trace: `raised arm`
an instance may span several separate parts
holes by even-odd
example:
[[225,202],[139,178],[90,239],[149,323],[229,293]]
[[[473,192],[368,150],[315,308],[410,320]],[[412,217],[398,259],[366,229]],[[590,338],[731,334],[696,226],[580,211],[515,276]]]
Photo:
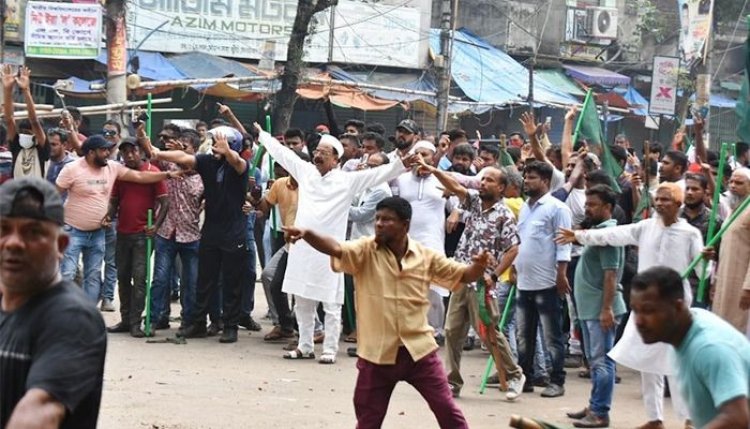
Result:
[[567,111],[565,115],[563,133],[561,142],[562,166],[566,166],[572,153],[575,142],[572,141],[574,128],[574,121],[576,116],[577,110],[575,106],[571,106]]
[[[12,141],[15,137],[17,133],[14,117],[13,98],[13,91],[16,82],[12,67],[9,63],[2,66],[2,73],[3,95],[3,112],[7,133],[7,140]],[[0,144],[4,144],[7,142],[0,142]]]
[[546,155],[537,137],[539,131],[542,125],[535,122],[535,118],[533,114],[525,111],[522,115],[520,120],[529,139],[532,155],[536,160],[546,162],[551,164]]
[[214,134],[213,143],[213,151],[218,154],[223,156],[226,161],[238,174],[243,175],[247,169],[247,162],[235,150],[231,149],[228,143],[227,137],[220,133]]
[[248,134],[246,130],[243,125],[228,106],[217,102],[216,105],[217,105],[219,114],[223,116],[228,119],[232,126],[244,134]]
[[448,193],[455,194],[459,199],[463,203],[468,195],[468,189],[460,184],[450,173],[442,171],[433,166],[426,164],[420,157],[419,161],[421,168],[425,168],[431,172],[445,188]]
[[46,144],[46,135],[37,116],[35,105],[30,89],[30,71],[27,67],[22,66],[19,71],[19,75],[16,79],[17,86],[23,93],[29,120],[31,124],[31,128],[38,147],[44,147]]
[[166,179],[180,176],[180,174],[173,171],[161,171],[157,172],[145,171],[139,171],[123,167],[125,169],[118,178],[119,180],[142,184],[151,184],[159,182]]
[[341,246],[338,241],[331,237],[322,235],[308,229],[304,229],[293,227],[281,227],[285,234],[292,243],[294,243],[301,239],[303,239],[312,247],[318,251],[327,255],[340,259],[343,253]]
[[288,171],[290,175],[300,182],[302,177],[306,175],[310,170],[315,168],[312,164],[301,159],[290,149],[284,146],[277,140],[267,132],[263,131],[262,127],[256,122],[254,125],[259,135],[258,140],[269,154],[277,162]]
[[707,160],[708,158],[707,149],[703,137],[704,127],[705,123],[703,118],[698,114],[694,114],[695,150],[696,159]]

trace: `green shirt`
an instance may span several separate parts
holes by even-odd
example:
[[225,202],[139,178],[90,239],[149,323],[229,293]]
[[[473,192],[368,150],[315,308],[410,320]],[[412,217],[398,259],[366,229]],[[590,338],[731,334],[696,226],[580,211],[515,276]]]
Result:
[[747,399],[750,395],[750,343],[745,336],[717,315],[701,309],[690,309],[692,316],[692,324],[681,344],[676,349],[678,364],[678,378],[683,397],[689,409],[692,421],[696,428],[701,428],[716,417],[722,405],[730,401],[743,397]]
[[[625,305],[619,283],[622,276],[624,264],[624,248],[612,246],[588,246],[584,247],[576,268],[573,288],[579,320],[598,320],[601,313],[604,290],[604,275],[606,270],[616,270],[617,289],[614,298],[612,307],[614,315],[618,316],[626,313]],[[617,222],[615,219],[609,219],[592,228],[597,229],[616,226]]]

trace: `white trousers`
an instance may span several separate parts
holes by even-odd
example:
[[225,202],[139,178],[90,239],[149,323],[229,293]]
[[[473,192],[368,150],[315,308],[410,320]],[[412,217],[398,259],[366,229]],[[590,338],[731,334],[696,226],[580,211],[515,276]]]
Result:
[[428,297],[430,305],[427,316],[429,325],[434,329],[436,335],[438,334],[442,334],[444,330],[445,316],[445,308],[442,296],[436,291],[430,288]]
[[[664,397],[664,388],[665,384],[663,375],[641,372],[643,400],[648,421],[664,421],[663,405]],[[668,376],[673,408],[678,419],[681,423],[689,419],[689,412],[682,396],[676,376]]]
[[[299,296],[295,296],[296,303],[295,310],[299,331],[299,338],[298,349],[305,354],[314,351],[314,344],[313,340],[318,301],[307,299]],[[323,354],[331,354],[336,355],[339,347],[339,338],[341,330],[341,304],[322,302],[325,315],[325,339],[323,345]]]

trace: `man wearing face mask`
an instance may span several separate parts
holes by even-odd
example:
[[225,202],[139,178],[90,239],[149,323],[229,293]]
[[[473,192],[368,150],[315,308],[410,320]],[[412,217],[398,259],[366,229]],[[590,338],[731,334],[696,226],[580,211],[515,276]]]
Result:
[[389,160],[392,162],[407,155],[411,150],[414,145],[419,139],[419,127],[416,122],[410,119],[402,120],[397,127],[395,133],[395,138],[394,145],[397,148],[388,154]]
[[[45,134],[37,117],[33,98],[30,89],[30,70],[24,66],[18,70],[18,74],[13,73],[12,67],[7,64],[2,67],[2,80],[4,92],[3,109],[7,131],[7,139],[12,155],[13,164],[12,169],[14,178],[25,177],[35,177],[44,178],[44,165],[49,159],[49,148]],[[28,119],[20,120],[17,126],[14,119],[13,98],[13,90],[15,86],[23,93],[28,113]]]

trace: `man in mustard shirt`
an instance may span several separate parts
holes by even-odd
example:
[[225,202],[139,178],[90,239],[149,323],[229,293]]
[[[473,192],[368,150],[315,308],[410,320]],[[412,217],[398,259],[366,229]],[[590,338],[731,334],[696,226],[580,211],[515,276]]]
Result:
[[468,429],[468,424],[453,399],[441,361],[437,354],[438,346],[434,339],[434,333],[427,320],[427,313],[430,305],[428,294],[431,283],[455,290],[480,278],[490,263],[491,257],[486,251],[474,256],[471,265],[461,264],[421,245],[407,236],[411,215],[411,205],[399,196],[383,199],[376,207],[375,236],[342,243],[309,230],[296,228],[285,228],[288,238],[293,242],[303,239],[318,251],[331,256],[331,266],[334,271],[351,274],[357,287],[356,302],[357,313],[359,370],[354,396],[355,411],[358,429],[380,428],[386,413],[392,391],[399,381],[405,381],[414,386],[426,400],[435,414],[441,428]]

